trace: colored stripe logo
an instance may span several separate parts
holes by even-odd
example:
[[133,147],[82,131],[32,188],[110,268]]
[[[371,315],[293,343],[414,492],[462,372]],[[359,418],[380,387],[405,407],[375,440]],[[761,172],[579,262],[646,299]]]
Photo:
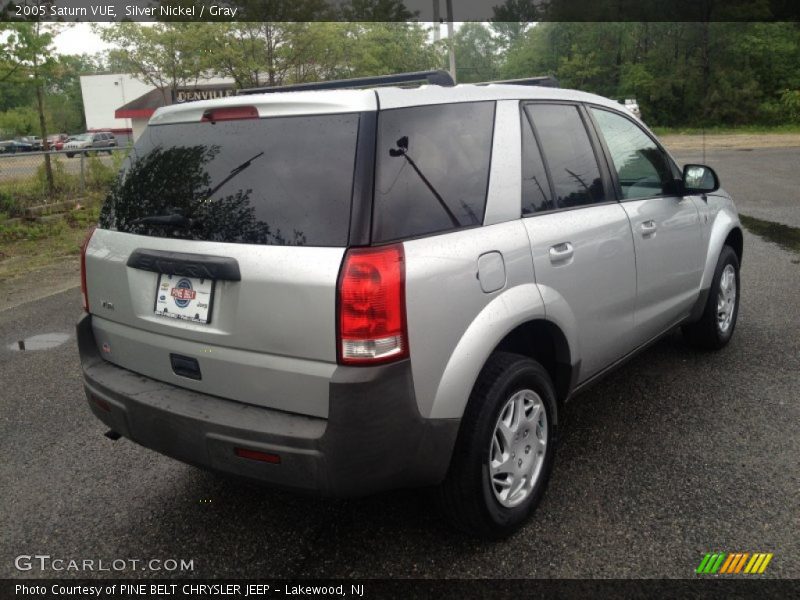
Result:
[[696,570],[697,574],[762,574],[766,571],[767,566],[773,557],[773,553],[707,553],[702,560]]

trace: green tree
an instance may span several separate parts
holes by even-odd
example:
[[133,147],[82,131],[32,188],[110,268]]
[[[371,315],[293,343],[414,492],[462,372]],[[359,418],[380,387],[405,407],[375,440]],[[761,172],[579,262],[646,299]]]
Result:
[[534,0],[507,0],[503,4],[492,7],[493,15],[491,22],[491,28],[497,34],[499,43],[505,51],[518,42],[530,27],[540,16],[541,12]]
[[[52,44],[55,25],[38,22],[29,22],[0,24],[0,33],[5,33],[5,40],[0,48],[0,64],[6,72],[0,74],[0,79],[18,85],[31,87],[34,92],[38,117],[38,132],[43,141],[46,140],[48,131],[45,110],[45,94],[44,89],[48,75],[52,72],[55,63]],[[48,193],[52,196],[54,189],[54,182],[49,153],[44,158],[45,170]]]
[[499,44],[488,27],[482,23],[470,22],[463,24],[454,36],[457,76],[458,82],[462,83],[488,81],[497,79],[500,72]]
[[708,22],[688,22],[608,23],[543,23],[532,27],[508,48],[502,68],[503,77],[526,77],[536,75],[555,75],[563,86],[585,90],[614,98],[637,97],[647,122],[658,125],[731,125],[755,123],[773,124],[784,123],[795,118],[791,106],[792,92],[800,90],[800,28],[796,23]]
[[216,48],[214,41],[215,23],[160,23],[150,26],[145,26],[132,22],[120,22],[110,26],[96,29],[102,39],[119,47],[113,56],[119,67],[137,75],[144,81],[160,89],[165,96],[181,87],[197,83],[202,77],[212,63]]

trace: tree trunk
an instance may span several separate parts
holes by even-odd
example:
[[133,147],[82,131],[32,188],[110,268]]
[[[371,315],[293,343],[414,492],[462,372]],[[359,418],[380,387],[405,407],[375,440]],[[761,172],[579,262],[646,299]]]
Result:
[[[42,83],[39,78],[38,57],[34,56],[33,64],[34,68],[34,78],[36,89],[37,105],[39,117],[40,133],[43,150],[49,150],[47,142],[47,135],[43,96]],[[47,196],[52,199],[55,193],[52,167],[49,153],[44,155],[44,162],[47,185]]]

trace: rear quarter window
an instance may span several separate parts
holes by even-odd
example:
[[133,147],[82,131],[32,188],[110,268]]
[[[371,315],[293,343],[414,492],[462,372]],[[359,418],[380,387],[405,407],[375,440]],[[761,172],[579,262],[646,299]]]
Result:
[[[287,117],[271,117],[249,120],[150,125],[137,141],[101,211],[100,226],[119,231],[151,236],[222,242],[278,245],[347,246],[356,144],[359,122],[359,114],[337,114]],[[171,214],[187,217],[181,227],[152,223],[150,218]]]
[[381,111],[378,116],[378,128],[373,223],[373,242],[384,242],[479,225],[483,222],[491,157],[495,102],[477,102],[404,108]]

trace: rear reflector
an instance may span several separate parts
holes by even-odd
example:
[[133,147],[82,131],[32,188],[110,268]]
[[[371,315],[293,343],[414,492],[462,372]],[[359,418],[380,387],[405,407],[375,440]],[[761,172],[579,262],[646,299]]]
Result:
[[406,358],[409,354],[406,321],[404,252],[402,243],[378,248],[352,248],[346,254],[339,282],[338,323],[338,354],[340,363],[356,365],[375,364]]
[[89,312],[88,294],[86,270],[86,252],[92,236],[96,228],[97,227],[92,227],[89,231],[80,247],[81,286],[82,302],[83,308],[85,312]]
[[210,109],[204,112],[201,120],[204,122],[212,122],[249,119],[259,119],[259,113],[255,106],[237,106],[235,107],[225,107]]
[[107,401],[92,394],[91,399],[95,405],[105,412],[111,412],[111,406]]
[[242,458],[274,464],[280,464],[281,460],[280,456],[276,454],[267,453],[250,449],[236,447],[234,450],[235,455]]

